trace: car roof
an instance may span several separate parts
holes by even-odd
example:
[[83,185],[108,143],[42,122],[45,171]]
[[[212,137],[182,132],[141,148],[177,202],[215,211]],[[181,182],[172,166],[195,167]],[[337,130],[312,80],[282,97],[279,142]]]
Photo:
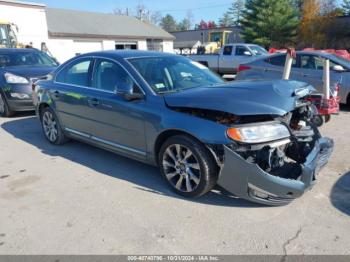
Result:
[[80,57],[91,56],[102,56],[111,58],[128,59],[133,58],[154,57],[163,57],[176,56],[175,54],[169,53],[160,52],[152,51],[131,50],[108,50],[106,51],[101,51],[88,53],[81,55],[80,56]]
[[40,50],[33,48],[0,48],[0,54],[18,53],[24,53],[37,52],[41,52]]
[[223,45],[226,46],[234,46],[238,45],[245,46],[258,46],[260,45],[249,43],[230,43],[228,44]]
[[[332,57],[332,55],[331,54],[320,51],[297,51],[295,52],[299,55],[320,55],[326,57]],[[277,53],[271,54],[271,58],[273,56],[283,55],[287,54],[285,52],[283,53]]]

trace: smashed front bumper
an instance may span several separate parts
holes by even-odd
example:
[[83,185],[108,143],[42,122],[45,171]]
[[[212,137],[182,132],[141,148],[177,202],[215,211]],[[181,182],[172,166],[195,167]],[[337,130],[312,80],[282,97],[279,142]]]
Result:
[[239,155],[229,148],[224,146],[225,156],[224,165],[219,178],[218,183],[221,187],[237,196],[251,201],[268,205],[282,205],[287,204],[299,197],[308,189],[314,185],[317,175],[321,168],[325,166],[332,153],[334,145],[333,140],[328,138],[320,138],[311,152],[307,157],[305,162],[301,166],[301,174],[298,180],[288,179],[271,175],[260,168],[257,164],[249,163]]

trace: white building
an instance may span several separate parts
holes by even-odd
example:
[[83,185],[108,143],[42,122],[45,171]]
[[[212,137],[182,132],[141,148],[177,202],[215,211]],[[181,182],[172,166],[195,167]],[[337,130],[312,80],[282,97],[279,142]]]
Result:
[[47,8],[45,5],[41,4],[8,0],[0,0],[0,19],[8,21],[17,25],[19,30],[17,34],[19,42],[26,44],[32,43],[33,47],[40,49],[44,41],[52,55],[62,62],[78,54],[94,51],[117,49],[128,49],[151,50],[169,52],[173,52],[173,42],[175,37],[158,27],[148,23],[140,21],[132,16],[127,16],[70,10]]
[[19,42],[26,44],[33,43],[34,47],[40,48],[42,42],[48,42],[48,30],[47,26],[46,17],[45,5],[34,3],[25,3],[7,0],[0,0],[0,20],[4,20],[15,24],[18,28],[17,37]]

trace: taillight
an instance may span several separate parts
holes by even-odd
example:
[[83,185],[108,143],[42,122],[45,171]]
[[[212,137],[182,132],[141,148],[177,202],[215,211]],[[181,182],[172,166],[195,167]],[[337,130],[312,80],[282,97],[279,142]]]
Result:
[[337,83],[335,89],[338,93],[340,90],[340,85],[341,84]]
[[340,85],[338,82],[335,86],[333,97],[337,97],[339,93],[340,89]]
[[244,65],[240,65],[238,69],[238,72],[247,71],[245,70],[250,70],[251,68],[251,67]]

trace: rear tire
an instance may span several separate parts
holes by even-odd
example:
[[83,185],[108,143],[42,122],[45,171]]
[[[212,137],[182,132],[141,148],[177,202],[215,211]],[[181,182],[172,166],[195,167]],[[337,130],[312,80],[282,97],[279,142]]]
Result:
[[45,107],[41,112],[41,123],[43,132],[45,137],[51,144],[60,145],[66,143],[68,140],[66,136],[64,134],[58,119],[56,115],[53,110],[49,107]]
[[319,115],[316,115],[312,120],[313,124],[317,126],[317,127],[321,127],[324,123],[324,119],[323,116]]
[[162,146],[159,153],[158,160],[161,173],[174,191],[179,195],[190,198],[202,196],[211,190],[216,184],[218,177],[218,168],[213,158],[210,154],[205,146],[198,141],[186,135],[178,135],[169,138]]
[[14,115],[15,113],[14,111],[10,110],[9,106],[8,105],[7,101],[5,97],[2,93],[1,91],[0,93],[0,116],[3,117],[10,117]]

